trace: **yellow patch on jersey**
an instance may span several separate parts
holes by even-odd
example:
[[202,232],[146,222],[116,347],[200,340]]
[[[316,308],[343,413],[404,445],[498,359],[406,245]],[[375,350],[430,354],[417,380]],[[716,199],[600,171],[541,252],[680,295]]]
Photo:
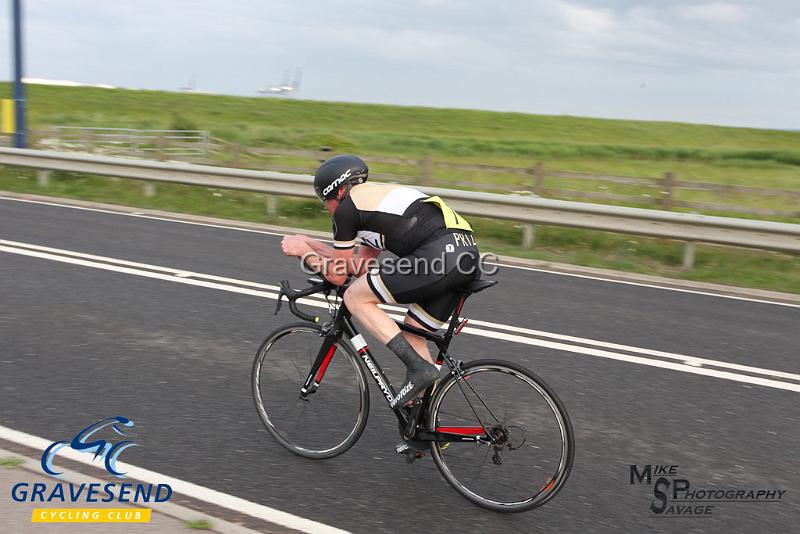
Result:
[[445,224],[448,229],[451,228],[459,229],[471,232],[473,231],[471,226],[465,219],[460,216],[452,209],[438,196],[433,196],[424,200],[423,202],[428,202],[433,203],[439,207],[443,215]]

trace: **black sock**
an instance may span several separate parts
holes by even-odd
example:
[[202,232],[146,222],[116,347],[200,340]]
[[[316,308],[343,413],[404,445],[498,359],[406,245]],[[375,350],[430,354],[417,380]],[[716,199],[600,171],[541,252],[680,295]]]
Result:
[[402,333],[399,333],[387,343],[387,347],[398,356],[401,361],[405,364],[407,368],[414,367],[422,363],[429,363],[418,354],[405,338]]

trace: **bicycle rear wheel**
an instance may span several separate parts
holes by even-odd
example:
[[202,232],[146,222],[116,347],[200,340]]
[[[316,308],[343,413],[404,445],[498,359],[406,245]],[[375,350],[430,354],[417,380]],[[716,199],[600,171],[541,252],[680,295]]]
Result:
[[463,365],[463,378],[448,377],[437,389],[429,407],[427,423],[431,430],[481,437],[479,442],[431,442],[431,454],[443,477],[464,497],[481,506],[501,512],[521,512],[541,506],[555,496],[563,486],[571,470],[574,454],[574,440],[572,427],[567,412],[554,392],[537,376],[523,367],[498,360],[479,360]]
[[273,437],[288,450],[301,456],[314,459],[332,458],[348,450],[359,438],[366,424],[369,411],[369,398],[365,374],[350,346],[338,339],[334,346],[332,356],[316,389],[311,394],[300,396],[301,390],[312,368],[324,339],[320,334],[320,327],[306,323],[296,323],[277,329],[263,342],[256,355],[251,372],[252,391],[257,411],[262,422]]

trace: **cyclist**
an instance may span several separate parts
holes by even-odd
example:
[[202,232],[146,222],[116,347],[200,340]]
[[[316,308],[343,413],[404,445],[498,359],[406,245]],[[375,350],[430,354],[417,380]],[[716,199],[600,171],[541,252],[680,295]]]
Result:
[[[392,408],[407,404],[438,379],[439,374],[423,337],[401,332],[395,322],[377,306],[380,302],[410,304],[405,320],[406,324],[432,331],[438,330],[449,318],[458,296],[455,291],[479,275],[479,252],[469,223],[453,211],[437,196],[432,197],[412,188],[398,185],[367,183],[368,167],[361,158],[351,155],[337,155],[323,162],[314,175],[314,189],[333,219],[333,247],[304,235],[285,236],[282,242],[283,252],[289,256],[297,256],[335,285],[343,285],[349,273],[357,276],[345,292],[344,301],[350,311],[368,331],[397,355],[407,368],[405,380],[391,404]],[[383,249],[398,257],[376,262]],[[354,253],[357,238],[361,240],[358,252]]]

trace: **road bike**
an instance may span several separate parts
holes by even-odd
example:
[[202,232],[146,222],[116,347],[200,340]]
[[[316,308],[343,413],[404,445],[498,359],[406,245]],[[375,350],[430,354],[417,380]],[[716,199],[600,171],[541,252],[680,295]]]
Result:
[[[452,487],[475,504],[500,512],[523,512],[548,502],[562,489],[570,473],[574,456],[574,436],[568,413],[554,391],[541,378],[517,363],[487,358],[464,363],[449,354],[450,341],[463,330],[469,319],[459,317],[467,297],[497,284],[492,280],[473,280],[460,291],[451,317],[443,333],[420,330],[395,319],[402,330],[425,338],[439,349],[436,362],[442,371],[440,379],[409,406],[393,408],[403,441],[394,449],[412,462],[429,451],[439,471]],[[366,426],[370,404],[367,375],[371,376],[388,404],[397,393],[357,330],[342,297],[347,285],[337,287],[319,278],[310,278],[310,287],[298,291],[282,280],[275,311],[276,315],[285,297],[292,313],[304,321],[283,326],[269,335],[257,351],[251,374],[252,392],[259,417],[271,435],[290,452],[310,459],[327,459],[342,454],[356,443]],[[330,317],[325,320],[300,310],[296,302],[328,307]]]

